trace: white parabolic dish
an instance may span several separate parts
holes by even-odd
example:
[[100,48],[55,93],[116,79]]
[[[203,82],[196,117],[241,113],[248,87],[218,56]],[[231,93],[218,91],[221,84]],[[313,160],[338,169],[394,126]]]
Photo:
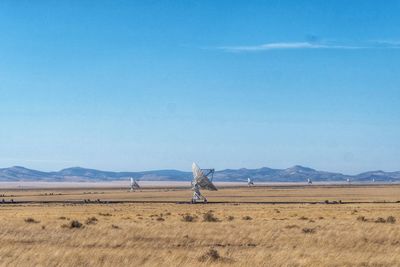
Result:
[[201,189],[211,190],[212,191],[216,191],[218,190],[215,186],[210,180],[204,173],[196,163],[193,163],[192,166],[193,178],[193,182],[199,186],[200,186]]

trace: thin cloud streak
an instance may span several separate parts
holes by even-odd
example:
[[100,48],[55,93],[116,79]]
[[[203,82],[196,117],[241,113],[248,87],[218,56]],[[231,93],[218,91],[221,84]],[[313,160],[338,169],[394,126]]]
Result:
[[380,45],[383,47],[388,48],[400,48],[400,40],[377,40],[373,42]]
[[217,49],[222,50],[226,52],[257,52],[273,50],[284,50],[317,49],[396,49],[400,48],[400,44],[396,46],[393,42],[391,46],[385,45],[381,42],[373,44],[365,45],[350,45],[334,44],[322,43],[300,42],[278,42],[276,43],[268,43],[259,45],[241,46],[229,46],[217,47]]

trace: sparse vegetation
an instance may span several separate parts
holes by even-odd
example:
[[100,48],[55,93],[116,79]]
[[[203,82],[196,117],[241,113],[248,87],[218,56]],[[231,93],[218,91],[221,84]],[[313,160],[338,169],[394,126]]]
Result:
[[242,219],[245,220],[252,220],[252,217],[251,217],[247,215],[245,216],[243,216]]
[[363,216],[358,216],[357,219],[359,221],[361,221],[364,222],[368,220]]
[[87,218],[85,222],[87,225],[94,224],[96,224],[98,220],[96,217],[92,216],[92,217]]
[[72,220],[69,225],[69,228],[79,228],[83,227],[82,223],[81,223],[77,220]]
[[[322,195],[320,203],[326,198],[347,200],[345,205],[340,205],[242,204],[183,205],[151,203],[119,204],[99,204],[94,201],[90,204],[34,204],[0,205],[1,237],[4,242],[0,248],[1,265],[8,266],[198,266],[328,266],[333,264],[337,266],[400,266],[400,256],[395,253],[400,243],[400,228],[396,219],[400,217],[399,203],[391,203],[349,204],[346,195],[336,195],[330,192],[341,192],[342,188],[325,189],[329,194],[322,194],[317,187],[312,187],[316,195]],[[212,214],[222,222],[203,222],[203,217],[211,208]],[[233,189],[223,189],[217,192],[206,192],[222,196],[239,194]],[[365,189],[368,194],[369,200],[374,201],[372,190],[354,187],[358,198]],[[399,187],[388,187],[383,195],[393,192],[393,199],[398,200]],[[291,198],[300,191],[287,190],[278,192],[282,197]],[[170,190],[168,199],[187,192]],[[81,223],[80,229],[70,226],[73,220]],[[151,194],[146,191],[128,195],[139,198],[141,194]],[[41,223],[26,223],[25,218],[31,218]],[[260,191],[266,195],[262,189],[254,188],[254,196]],[[109,190],[103,195],[106,200],[110,199]],[[54,198],[63,198],[69,194],[58,195],[54,194]],[[382,218],[386,223],[374,223],[378,218]],[[218,256],[209,252],[210,248],[216,250]],[[156,198],[163,193],[152,191]],[[303,195],[298,201],[310,200]],[[88,220],[97,224],[86,224]],[[270,190],[267,195],[276,193]],[[254,219],[248,221],[246,216]],[[18,204],[18,196],[14,197]],[[208,198],[213,201],[213,195]],[[310,219],[316,221],[310,224]],[[95,217],[98,221],[90,218]]]
[[109,217],[107,216],[111,216],[113,215],[109,213],[105,213],[99,212],[101,213],[97,213],[101,216],[104,216]]
[[182,221],[187,222],[191,222],[195,221],[195,217],[189,214],[186,214],[182,216]]
[[396,221],[395,217],[391,216],[389,216],[385,219],[381,217],[378,217],[375,221],[375,223],[387,223],[394,224]]
[[203,214],[203,221],[208,222],[217,222],[220,220],[216,217],[215,216],[212,211],[209,211]]
[[303,233],[308,234],[312,234],[316,232],[315,228],[303,228],[302,231]]
[[378,217],[375,221],[375,223],[386,223],[386,220],[384,218]]
[[217,250],[213,248],[210,248],[209,250],[205,252],[202,256],[199,257],[199,261],[203,261],[201,262],[208,261],[216,261],[220,259],[221,259],[221,257]]
[[396,223],[396,221],[395,217],[391,216],[388,216],[386,220],[387,223],[391,223],[392,224]]
[[24,221],[27,223],[38,223],[40,222],[34,219],[35,218],[27,217],[29,218],[25,218]]

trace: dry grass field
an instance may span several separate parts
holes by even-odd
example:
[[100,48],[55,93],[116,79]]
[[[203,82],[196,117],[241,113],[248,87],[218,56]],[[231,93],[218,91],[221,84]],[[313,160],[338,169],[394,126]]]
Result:
[[[240,187],[220,187],[220,191],[204,191],[203,193],[208,197],[210,202],[323,202],[326,200],[333,201],[360,202],[386,201],[393,202],[400,201],[400,185],[396,184],[390,185],[314,185],[310,186],[298,184],[300,185],[272,186]],[[12,199],[17,202],[26,201],[68,201],[77,202],[86,200],[95,201],[99,200],[104,201],[159,202],[170,201],[168,202],[186,201],[190,201],[192,192],[189,187],[167,187],[163,188],[153,187],[146,187],[142,189],[134,192],[130,192],[125,188],[61,188],[39,189],[4,189],[0,191],[0,200],[10,201]]]
[[[338,204],[270,204],[236,203],[198,205],[165,203],[76,204],[65,203],[21,204],[0,204],[0,265],[7,266],[211,266],[400,266],[400,203]],[[398,201],[400,187],[379,186],[374,187],[256,188],[229,188],[207,194],[210,201],[233,200],[247,202],[275,200],[280,201],[328,200],[359,201]],[[83,194],[83,190],[61,190],[50,196],[50,191],[30,190],[7,191],[5,199],[9,199],[11,193],[15,200],[65,199],[72,200],[92,198],[139,200],[145,199],[186,200],[190,195],[190,191],[174,189],[163,190],[151,189],[131,193],[115,189]]]

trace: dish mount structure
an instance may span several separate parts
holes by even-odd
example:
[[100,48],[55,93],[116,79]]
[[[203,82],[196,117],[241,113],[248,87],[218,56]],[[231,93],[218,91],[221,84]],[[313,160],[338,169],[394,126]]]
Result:
[[130,178],[130,190],[131,192],[135,190],[136,189],[140,189],[140,187],[136,180],[135,180],[132,178]]
[[214,173],[216,171],[213,169],[202,169],[195,163],[192,164],[193,179],[191,183],[193,192],[192,201],[190,201],[194,204],[200,202],[207,203],[207,199],[201,194],[200,190],[203,189],[212,191],[216,191],[218,190],[212,182]]

